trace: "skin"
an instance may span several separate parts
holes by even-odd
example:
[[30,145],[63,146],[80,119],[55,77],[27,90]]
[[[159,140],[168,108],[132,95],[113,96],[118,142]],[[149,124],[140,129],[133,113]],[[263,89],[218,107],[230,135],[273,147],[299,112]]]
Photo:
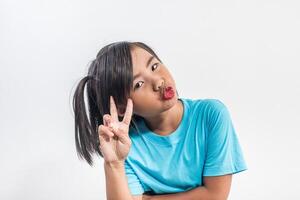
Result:
[[[152,55],[143,49],[135,46],[131,51],[133,67],[133,75],[140,74],[140,76],[133,81],[132,89],[130,93],[130,97],[127,102],[126,108],[117,108],[113,97],[110,97],[110,113],[103,116],[104,124],[99,126],[98,133],[99,131],[100,149],[106,162],[113,163],[123,162],[127,156],[131,145],[131,141],[128,135],[129,126],[132,115],[134,113],[140,116],[144,117],[146,125],[155,133],[161,135],[167,135],[174,131],[179,125],[182,119],[183,113],[183,105],[175,92],[173,98],[165,100],[162,97],[164,87],[171,86],[176,92],[176,86],[174,80],[166,67],[155,58],[149,63],[148,67],[146,67],[146,62]],[[123,117],[123,121],[118,121],[118,115]],[[120,112],[125,109],[124,113]]]
[[[140,76],[133,81],[133,85],[132,90],[130,93],[130,98],[132,99],[134,107],[133,108],[133,113],[143,117],[145,120],[147,126],[155,133],[161,135],[168,135],[175,130],[179,125],[181,121],[183,114],[183,106],[182,102],[178,98],[176,91],[173,98],[165,101],[162,97],[164,87],[171,86],[175,92],[176,90],[176,85],[174,80],[171,74],[165,65],[160,62],[155,57],[151,62],[146,68],[146,62],[152,55],[140,47],[136,47],[131,50],[131,54],[133,67],[133,75],[140,73]],[[137,85],[138,88],[133,88]]]

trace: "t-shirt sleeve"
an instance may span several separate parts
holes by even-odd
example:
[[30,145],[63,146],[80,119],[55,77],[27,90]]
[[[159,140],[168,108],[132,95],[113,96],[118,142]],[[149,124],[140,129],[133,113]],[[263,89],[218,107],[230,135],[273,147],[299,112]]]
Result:
[[210,101],[208,106],[207,119],[207,128],[206,151],[206,156],[203,171],[203,176],[216,176],[228,174],[234,174],[246,170],[247,168],[239,141],[228,110],[226,106],[219,100],[214,99]]
[[125,173],[127,177],[128,185],[132,195],[142,195],[144,193],[144,189],[141,182],[140,181],[138,177],[126,159],[125,162]]

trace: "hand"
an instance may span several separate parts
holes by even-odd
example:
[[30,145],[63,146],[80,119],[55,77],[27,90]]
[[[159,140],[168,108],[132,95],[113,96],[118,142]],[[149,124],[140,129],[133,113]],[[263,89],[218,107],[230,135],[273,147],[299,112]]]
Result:
[[133,109],[133,104],[131,99],[129,98],[127,102],[127,105],[123,120],[119,122],[117,110],[114,100],[112,96],[110,96],[110,115],[106,113],[103,117],[103,125],[98,126],[99,139],[100,143],[99,148],[102,153],[104,160],[109,163],[121,162],[125,160],[129,152],[131,145],[131,141],[128,134],[129,130],[129,127],[132,115]]

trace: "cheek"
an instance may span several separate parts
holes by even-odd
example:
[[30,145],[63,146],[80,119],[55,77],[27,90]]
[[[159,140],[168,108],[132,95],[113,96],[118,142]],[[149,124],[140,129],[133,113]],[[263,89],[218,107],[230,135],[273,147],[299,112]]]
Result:
[[168,69],[166,67],[162,67],[161,69],[161,73],[164,75],[169,77],[172,78],[172,76]]
[[136,101],[134,102],[133,111],[134,112],[137,114],[143,114],[145,112],[149,112],[148,107],[151,106],[151,102],[149,102],[146,100],[145,99],[142,95],[141,97],[137,97]]

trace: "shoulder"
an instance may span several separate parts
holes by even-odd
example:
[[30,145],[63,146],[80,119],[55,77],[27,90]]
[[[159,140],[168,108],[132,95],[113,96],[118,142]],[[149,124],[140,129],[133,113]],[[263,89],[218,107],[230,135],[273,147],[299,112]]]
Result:
[[228,109],[227,108],[227,107],[224,102],[218,99],[204,99],[202,103],[203,103],[203,105],[208,112],[212,113],[217,112],[221,112]]
[[188,99],[186,98],[184,99],[193,111],[204,113],[211,113],[220,112],[227,109],[227,107],[223,101],[219,99],[210,98],[202,99]]

